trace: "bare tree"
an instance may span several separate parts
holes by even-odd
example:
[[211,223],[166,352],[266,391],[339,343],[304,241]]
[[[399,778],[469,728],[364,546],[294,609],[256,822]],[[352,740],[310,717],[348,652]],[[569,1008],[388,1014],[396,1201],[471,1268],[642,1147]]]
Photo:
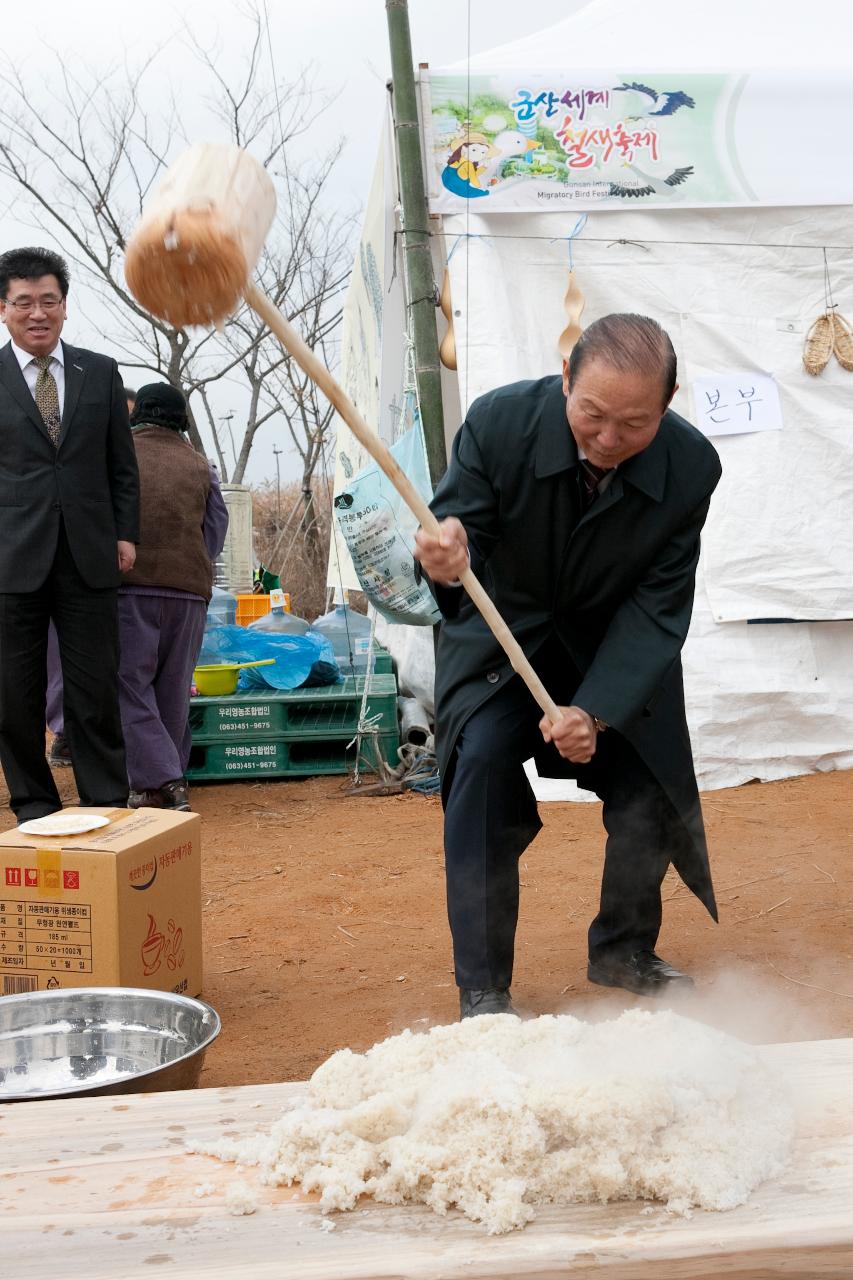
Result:
[[[267,380],[278,374],[278,386],[286,386],[286,359],[269,341],[260,323],[244,308],[223,333],[184,330],[147,314],[126,288],[122,267],[126,242],[148,194],[172,155],[188,142],[180,130],[180,103],[174,95],[164,105],[161,90],[151,85],[156,50],[134,72],[118,65],[107,71],[72,72],[61,54],[55,53],[55,72],[30,83],[9,59],[0,64],[0,176],[12,185],[16,216],[26,213],[35,227],[59,243],[92,286],[108,318],[93,322],[108,333],[123,366],[159,375],[184,392],[190,404],[190,434],[196,448],[203,449],[197,416],[199,406],[212,436],[223,479],[242,480],[260,426],[282,412],[287,426],[300,419],[303,469],[312,452],[316,421],[297,417],[293,398],[265,391]],[[247,9],[247,53],[240,74],[230,81],[219,70],[218,52],[186,31],[185,40],[210,82],[209,111],[226,125],[232,142],[251,149],[271,174],[279,191],[281,212],[261,269],[263,283],[310,343],[325,340],[340,318],[339,295],[345,275],[345,224],[320,212],[325,185],[337,152],[307,174],[288,166],[288,147],[323,105],[305,74],[282,86],[264,68],[264,25],[259,8]],[[211,404],[211,389],[225,380],[239,388],[249,405],[234,467],[228,466],[221,426]],[[317,404],[320,419],[329,410]]]
[[[287,204],[277,233],[259,265],[260,285],[271,299],[294,317],[305,341],[327,365],[337,362],[336,336],[342,312],[342,296],[349,271],[348,222],[325,215],[318,206],[332,158],[310,174],[287,175]],[[241,361],[245,378],[253,392],[242,447],[233,473],[237,480],[243,475],[255,433],[270,418],[284,426],[301,463],[301,511],[297,528],[301,531],[306,557],[321,573],[325,564],[325,541],[316,505],[316,477],[326,472],[334,412],[332,406],[252,312],[244,311],[225,335],[234,351],[244,351]]]
[[[335,154],[316,168],[287,176],[287,203],[258,265],[259,287],[298,327],[305,342],[329,365],[338,357],[335,335],[341,321],[343,292],[350,272],[349,220],[324,214],[319,204]],[[240,363],[240,373],[250,392],[241,443],[236,453],[232,474],[236,482],[242,481],[257,431],[271,419],[285,427],[302,466],[302,485],[308,509],[314,471],[323,460],[334,410],[254,313],[244,307],[227,328],[222,340]],[[213,423],[213,410],[208,397],[204,401],[209,422]]]

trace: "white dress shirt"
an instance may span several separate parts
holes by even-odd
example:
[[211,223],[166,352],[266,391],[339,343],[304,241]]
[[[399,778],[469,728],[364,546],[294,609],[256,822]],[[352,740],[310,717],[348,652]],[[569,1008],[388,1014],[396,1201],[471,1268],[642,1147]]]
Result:
[[[40,370],[33,356],[19,347],[12,340],[11,345],[29,389],[35,400],[36,385]],[[53,376],[57,387],[58,401],[61,415],[64,410],[65,379],[64,372],[64,353],[60,340],[52,353],[49,369]]]

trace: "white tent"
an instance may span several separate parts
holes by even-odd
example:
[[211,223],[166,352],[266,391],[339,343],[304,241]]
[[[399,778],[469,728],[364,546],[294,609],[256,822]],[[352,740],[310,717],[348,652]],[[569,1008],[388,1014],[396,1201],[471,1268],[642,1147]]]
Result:
[[[805,332],[824,307],[826,269],[840,310],[853,313],[853,209],[848,205],[750,206],[745,207],[590,210],[587,224],[572,243],[573,267],[586,300],[583,323],[614,310],[653,314],[671,333],[678,353],[681,389],[673,407],[695,422],[699,408],[697,378],[736,374],[774,381],[779,390],[782,429],[713,437],[725,467],[704,536],[693,623],[684,656],[687,703],[700,786],[711,788],[853,766],[853,376],[834,360],[816,379],[804,372],[801,356]],[[471,59],[471,74],[561,67],[571,72],[618,67],[642,78],[712,71],[775,75],[781,82],[790,70],[823,78],[835,67],[848,69],[853,39],[853,8],[836,0],[816,0],[808,6],[780,0],[770,10],[758,0],[719,0],[707,9],[674,0],[597,0],[555,27]],[[449,254],[461,411],[479,394],[498,384],[556,371],[569,257],[566,238],[577,225],[578,209],[481,214],[485,201],[471,201],[465,212],[434,219],[437,272]],[[827,163],[819,120],[804,126],[801,104],[785,100],[767,121],[767,138],[757,146],[765,164],[790,166],[794,189],[810,166]],[[797,139],[814,132],[815,144],[807,156],[778,143],[796,123]],[[839,155],[845,186],[853,192],[853,154]],[[386,643],[405,652],[402,639],[386,634]]]

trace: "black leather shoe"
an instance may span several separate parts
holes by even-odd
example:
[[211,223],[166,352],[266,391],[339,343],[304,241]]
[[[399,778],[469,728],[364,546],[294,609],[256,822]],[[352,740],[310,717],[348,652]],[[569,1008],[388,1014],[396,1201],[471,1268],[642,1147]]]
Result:
[[651,951],[645,950],[626,957],[618,957],[590,960],[587,973],[589,981],[607,987],[621,987],[635,994],[649,996],[660,995],[673,988],[686,991],[694,986],[693,980],[686,974],[678,970]]
[[127,807],[134,809],[143,807],[164,808],[163,798],[159,790],[130,790],[127,802]]
[[505,1013],[518,1017],[518,1012],[513,1006],[509,989],[488,989],[480,990],[460,989],[460,1020],[482,1015]]
[[63,734],[56,734],[50,746],[48,753],[48,762],[51,767],[68,767],[72,765],[72,759],[70,746],[66,738]]
[[159,793],[162,798],[162,808],[187,812],[192,812],[188,797],[188,787],[185,779],[180,778],[168,782],[159,789]]

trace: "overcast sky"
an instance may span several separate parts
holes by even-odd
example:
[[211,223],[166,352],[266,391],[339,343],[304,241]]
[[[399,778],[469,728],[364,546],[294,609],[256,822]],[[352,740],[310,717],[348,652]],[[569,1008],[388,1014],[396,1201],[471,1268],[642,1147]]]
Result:
[[[249,28],[233,0],[77,0],[43,0],[35,7],[4,4],[3,49],[31,80],[43,72],[46,90],[55,71],[44,45],[60,50],[70,71],[84,66],[104,72],[122,63],[125,49],[133,63],[159,47],[158,66],[177,97],[179,112],[190,128],[198,112],[202,77],[188,54],[182,36],[185,23],[200,39],[218,41],[222,65],[235,66],[244,59]],[[316,87],[334,94],[334,105],[312,125],[312,141],[321,153],[342,138],[346,146],[328,190],[329,200],[342,210],[359,212],[366,200],[377,150],[390,67],[384,0],[266,0],[274,65],[280,81],[311,65]],[[586,0],[540,0],[528,6],[517,0],[470,0],[470,53],[475,54],[553,24],[583,6]],[[409,0],[414,60],[436,68],[465,58],[469,49],[467,0]],[[260,431],[247,478],[253,482],[275,474],[273,444],[286,448],[288,443],[272,422]],[[72,342],[110,352],[109,333],[96,333],[76,310],[73,288],[64,336]],[[3,248],[33,242],[34,233],[15,220],[9,190],[0,188],[3,201]],[[239,396],[223,388],[218,397],[218,412],[239,411]],[[294,459],[282,454],[282,479],[299,473]],[[138,385],[145,377],[135,370],[125,376],[128,385]]]

